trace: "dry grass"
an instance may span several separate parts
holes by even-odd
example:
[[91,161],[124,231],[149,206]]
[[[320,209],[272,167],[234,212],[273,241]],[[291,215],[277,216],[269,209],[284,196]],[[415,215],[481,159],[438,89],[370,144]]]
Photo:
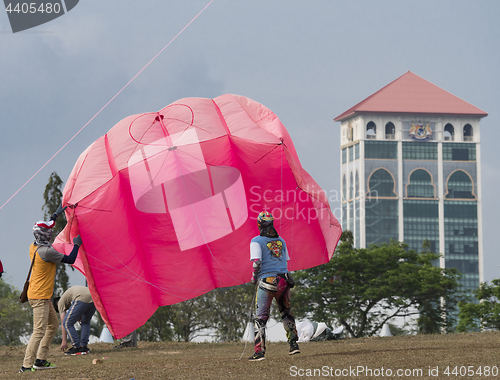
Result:
[[[328,377],[332,378],[387,379],[387,369],[391,369],[393,378],[420,379],[500,379],[500,373],[496,376],[489,375],[459,376],[460,366],[474,366],[475,370],[487,366],[500,368],[500,332],[485,332],[484,333],[408,336],[385,338],[345,339],[340,341],[301,343],[301,354],[289,356],[287,343],[268,343],[266,360],[259,362],[250,362],[246,359],[253,353],[253,345],[241,343],[157,343],[139,342],[139,348],[113,350],[111,344],[98,343],[89,346],[91,354],[82,356],[64,356],[54,344],[48,359],[57,365],[57,369],[18,374],[24,355],[24,347],[0,347],[0,379],[17,379],[24,377],[39,379],[62,379],[66,380],[85,379],[262,379],[313,378]],[[349,367],[356,370],[359,366],[373,370],[373,377],[361,372],[349,377]],[[448,365],[451,371],[456,365],[459,375],[445,376],[444,371]],[[414,372],[409,376],[397,376],[396,369]],[[348,376],[335,376],[335,369],[344,371]],[[429,376],[429,370],[438,371],[439,376]],[[102,359],[102,364],[92,364],[93,359]],[[383,367],[385,376],[375,373]],[[300,373],[308,369],[317,372]]]

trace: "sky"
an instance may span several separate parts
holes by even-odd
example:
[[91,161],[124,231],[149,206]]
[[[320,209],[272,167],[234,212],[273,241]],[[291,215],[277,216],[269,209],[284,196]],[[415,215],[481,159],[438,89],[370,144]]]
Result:
[[[0,228],[3,244],[0,254],[7,282],[21,289],[29,268],[28,246],[33,242],[32,225],[42,218],[43,193],[50,174],[55,171],[65,182],[81,152],[123,118],[138,113],[157,111],[176,100],[186,97],[214,98],[225,93],[243,95],[265,105],[277,115],[290,133],[303,166],[328,194],[340,192],[340,125],[334,118],[409,70],[490,114],[481,121],[482,190],[484,265],[485,281],[500,277],[500,257],[497,253],[496,238],[500,208],[496,193],[500,186],[499,158],[500,118],[500,42],[500,1],[426,0],[417,1],[255,0],[249,1],[215,0],[128,86],[92,120],[95,115],[208,4],[211,0],[105,0],[84,0],[65,15],[50,22],[22,32],[12,33],[6,13],[0,10],[0,124],[2,147],[0,151],[0,206],[29,181],[0,211]],[[71,285],[84,285],[85,279],[75,271],[70,277]],[[339,218],[339,201],[331,199],[332,209]],[[70,139],[92,119],[90,123],[69,143]],[[67,142],[66,147],[41,169]]]

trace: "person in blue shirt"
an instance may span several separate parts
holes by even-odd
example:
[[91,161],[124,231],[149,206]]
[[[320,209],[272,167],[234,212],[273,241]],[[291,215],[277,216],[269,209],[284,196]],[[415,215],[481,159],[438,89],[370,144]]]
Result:
[[290,310],[290,288],[294,286],[293,280],[287,268],[287,262],[289,258],[285,241],[278,234],[273,224],[274,218],[270,213],[265,211],[260,213],[257,219],[260,235],[252,239],[250,245],[250,259],[253,263],[253,270],[252,283],[257,285],[255,305],[256,309],[256,317],[254,321],[255,335],[255,352],[248,360],[253,361],[260,361],[265,359],[265,327],[270,315],[270,307],[273,299],[276,299],[290,347],[289,355],[300,353],[299,347],[297,343],[298,337],[294,318]]

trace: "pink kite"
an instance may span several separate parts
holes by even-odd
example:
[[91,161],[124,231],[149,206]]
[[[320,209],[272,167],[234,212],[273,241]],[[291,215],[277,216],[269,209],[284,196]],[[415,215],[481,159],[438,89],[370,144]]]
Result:
[[81,154],[65,186],[63,197],[68,224],[53,243],[56,250],[69,254],[73,237],[81,235],[83,242],[75,267],[85,275],[96,306],[114,337],[121,338],[144,324],[159,306],[169,305],[199,296],[216,288],[232,286],[249,282],[252,271],[249,252],[249,242],[258,232],[256,219],[259,212],[266,210],[273,214],[277,231],[286,241],[290,255],[289,270],[305,269],[328,262],[332,256],[341,233],[340,225],[331,211],[326,194],[302,167],[289,134],[276,115],[262,105],[243,96],[225,95],[212,99],[188,98],[177,101],[157,112],[129,116],[118,123],[105,135],[97,140]]

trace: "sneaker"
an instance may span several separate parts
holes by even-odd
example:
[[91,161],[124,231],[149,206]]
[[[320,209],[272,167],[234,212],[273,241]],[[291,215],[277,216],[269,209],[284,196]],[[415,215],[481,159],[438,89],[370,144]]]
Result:
[[80,348],[80,352],[82,355],[89,354],[89,350],[87,346],[83,346],[81,347]]
[[44,360],[36,359],[35,363],[33,367],[33,368],[37,370],[48,369],[52,369],[56,368],[56,365],[53,364],[46,360]]
[[34,371],[36,370],[32,367],[26,367],[22,366],[18,373],[29,372]]
[[292,355],[300,353],[299,347],[297,343],[295,342],[293,343],[291,343],[290,346],[289,355]]
[[80,347],[73,347],[64,353],[67,355],[80,355],[82,354],[81,349]]
[[249,359],[249,361],[260,361],[265,360],[265,356],[264,352],[260,351],[261,352],[254,353]]
[[130,347],[138,347],[136,346],[138,345],[131,342],[123,342],[119,344],[118,345],[113,347],[114,349],[118,349]]

